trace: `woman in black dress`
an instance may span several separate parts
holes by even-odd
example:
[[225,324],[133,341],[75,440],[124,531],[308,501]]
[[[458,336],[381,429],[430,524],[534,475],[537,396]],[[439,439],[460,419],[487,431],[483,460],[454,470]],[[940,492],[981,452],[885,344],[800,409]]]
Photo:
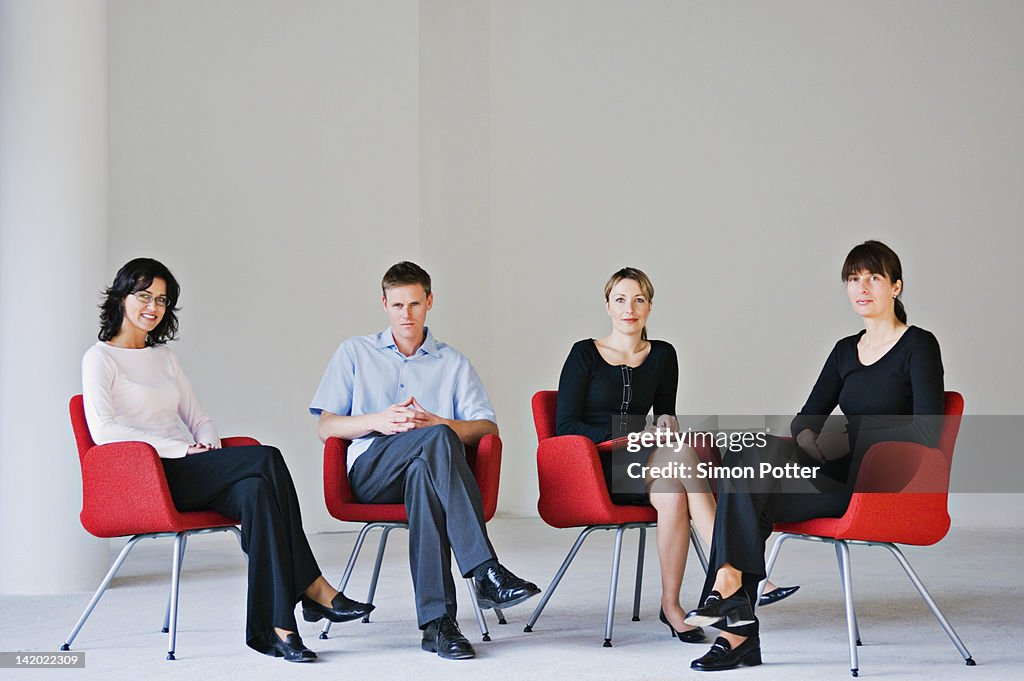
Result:
[[[574,344],[563,367],[559,383],[556,426],[558,435],[582,435],[599,444],[606,444],[643,427],[647,415],[653,411],[658,426],[678,430],[675,407],[679,368],[675,350],[669,342],[647,339],[646,323],[651,311],[654,293],[653,285],[647,275],[637,268],[623,268],[611,276],[604,289],[607,312],[613,324],[610,334],[600,339],[585,339]],[[679,453],[649,448],[631,454],[622,446],[601,447],[601,460],[612,501],[617,504],[652,504],[658,511],[657,543],[662,580],[662,620],[680,641],[698,643],[705,641],[703,629],[685,624],[679,596],[688,553],[691,520],[706,543],[711,538],[716,502],[705,481],[691,480],[685,489],[679,481],[632,479],[626,474],[629,463],[660,465],[671,462],[696,463],[696,454],[688,447]],[[780,589],[768,583],[764,597],[773,602],[795,591],[795,586]]]
[[[943,370],[938,342],[930,332],[907,324],[907,316],[900,297],[903,287],[901,262],[895,252],[879,241],[867,241],[851,250],[841,270],[851,307],[863,319],[864,331],[837,341],[799,415],[792,422],[793,441],[771,439],[767,450],[728,453],[723,464],[734,465],[760,457],[794,461],[829,471],[805,489],[772,489],[739,479],[720,484],[709,571],[699,607],[686,615],[687,623],[715,626],[723,632],[707,654],[691,663],[691,669],[706,671],[761,664],[758,622],[752,610],[758,584],[765,576],[764,546],[775,522],[793,522],[822,517],[841,517],[849,505],[861,460],[872,444],[888,441],[908,441],[934,447],[938,441],[944,405]],[[849,420],[847,434],[820,435],[826,419],[838,405]]]

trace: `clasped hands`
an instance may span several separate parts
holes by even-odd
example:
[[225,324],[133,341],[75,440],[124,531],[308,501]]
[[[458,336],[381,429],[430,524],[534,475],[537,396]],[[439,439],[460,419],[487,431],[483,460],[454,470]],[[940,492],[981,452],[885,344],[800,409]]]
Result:
[[383,411],[376,414],[376,422],[374,430],[384,435],[390,435],[407,432],[412,429],[447,424],[448,420],[442,418],[428,411],[412,396],[403,401],[392,405]]
[[808,428],[806,428],[798,434],[796,441],[798,446],[811,458],[822,463],[839,459],[849,454],[849,442],[847,434],[838,432],[816,433]]

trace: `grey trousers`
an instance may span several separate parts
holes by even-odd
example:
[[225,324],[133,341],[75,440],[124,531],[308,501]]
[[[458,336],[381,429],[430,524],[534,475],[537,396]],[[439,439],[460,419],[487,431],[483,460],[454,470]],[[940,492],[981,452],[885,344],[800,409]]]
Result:
[[480,492],[466,459],[464,446],[450,427],[441,425],[375,438],[368,449],[356,458],[349,472],[349,482],[358,500],[363,503],[405,503],[409,524],[409,558],[415,594],[418,624],[421,629],[445,613],[456,617],[456,592],[451,573],[451,554],[453,550],[461,573],[468,577],[478,565],[497,557],[486,533]]

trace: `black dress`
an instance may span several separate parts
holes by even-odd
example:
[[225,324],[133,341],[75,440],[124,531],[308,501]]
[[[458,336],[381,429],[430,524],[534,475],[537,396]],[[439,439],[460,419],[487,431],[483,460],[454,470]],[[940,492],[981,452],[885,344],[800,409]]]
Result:
[[[713,587],[717,570],[726,562],[742,572],[743,588],[754,605],[758,584],[765,576],[765,545],[775,522],[794,522],[820,517],[841,517],[847,510],[863,455],[874,443],[888,441],[914,442],[933,447],[937,445],[944,406],[943,370],[938,342],[932,333],[911,325],[889,351],[870,366],[861,364],[856,346],[864,332],[841,339],[832,350],[807,401],[791,425],[794,438],[806,428],[818,433],[837,405],[847,417],[851,453],[846,478],[818,477],[811,492],[755,491],[750,481],[737,479],[719,481],[719,497],[707,577],[701,598],[702,604]],[[753,456],[797,461],[802,465],[817,465],[791,441],[772,438],[767,449],[726,453],[722,461],[725,466],[744,465]],[[716,627],[745,637],[758,634],[758,622],[749,625]]]
[[[585,339],[574,344],[564,364],[560,375],[557,404],[556,431],[558,435],[583,435],[598,444],[621,437],[641,426],[644,417],[652,411],[656,415],[674,415],[678,376],[678,365],[676,353],[672,345],[664,341],[652,340],[650,352],[644,362],[636,367],[609,364],[601,356],[593,339]],[[624,447],[601,455],[602,467],[612,500],[616,504],[647,504],[648,500],[642,479],[634,480],[623,474],[627,465],[633,462],[646,463],[650,450],[628,453]]]

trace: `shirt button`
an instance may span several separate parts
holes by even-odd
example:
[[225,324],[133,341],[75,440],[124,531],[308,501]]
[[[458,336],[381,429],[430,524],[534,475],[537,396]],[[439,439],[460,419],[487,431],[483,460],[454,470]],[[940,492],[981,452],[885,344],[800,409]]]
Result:
[[400,388],[404,388],[405,386],[405,384],[400,384]]

